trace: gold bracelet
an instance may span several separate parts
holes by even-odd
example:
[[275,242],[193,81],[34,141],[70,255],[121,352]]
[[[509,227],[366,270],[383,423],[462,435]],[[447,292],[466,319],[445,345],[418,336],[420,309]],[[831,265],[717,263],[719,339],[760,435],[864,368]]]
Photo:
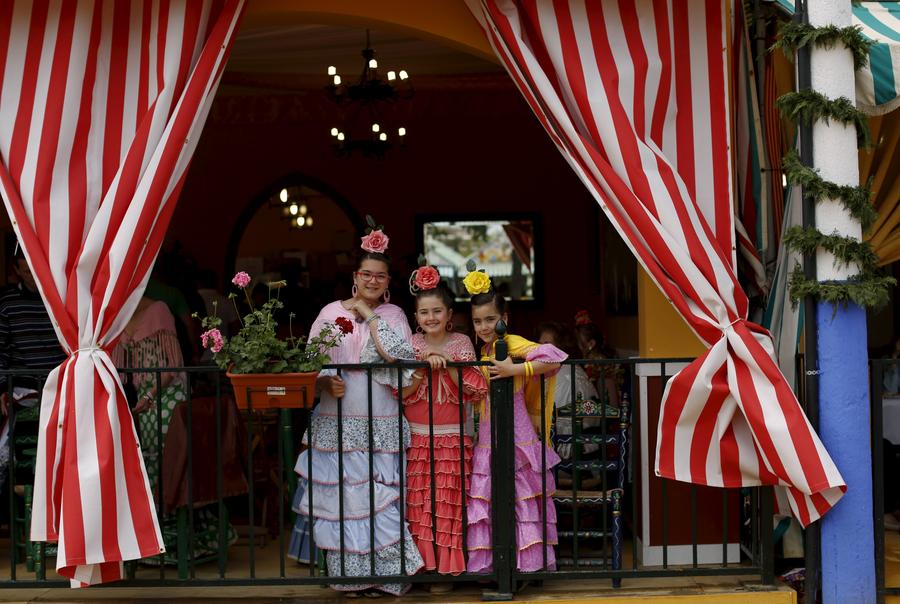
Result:
[[529,360],[524,362],[525,370],[525,377],[526,381],[530,381],[534,374],[534,369],[532,364]]

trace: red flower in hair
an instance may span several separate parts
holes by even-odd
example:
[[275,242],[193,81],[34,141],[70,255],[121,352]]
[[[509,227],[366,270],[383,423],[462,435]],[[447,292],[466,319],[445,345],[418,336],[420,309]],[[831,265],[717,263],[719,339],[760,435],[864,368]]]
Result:
[[440,283],[440,275],[437,269],[432,266],[421,266],[416,272],[414,282],[415,286],[420,290],[427,290],[434,289]]
[[343,334],[352,333],[354,328],[352,322],[348,319],[344,317],[338,317],[335,321],[335,323]]
[[575,315],[575,326],[588,325],[593,322],[587,310],[578,310]]

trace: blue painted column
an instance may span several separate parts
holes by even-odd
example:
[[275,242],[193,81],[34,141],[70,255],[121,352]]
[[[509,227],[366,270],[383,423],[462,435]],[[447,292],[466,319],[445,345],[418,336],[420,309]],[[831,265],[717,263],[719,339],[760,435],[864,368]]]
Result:
[[872,484],[872,458],[871,454],[866,312],[854,304],[835,311],[829,303],[819,303],[817,311],[818,346],[820,377],[820,437],[848,485],[847,493],[821,521],[822,596],[824,604],[867,604],[876,602]]

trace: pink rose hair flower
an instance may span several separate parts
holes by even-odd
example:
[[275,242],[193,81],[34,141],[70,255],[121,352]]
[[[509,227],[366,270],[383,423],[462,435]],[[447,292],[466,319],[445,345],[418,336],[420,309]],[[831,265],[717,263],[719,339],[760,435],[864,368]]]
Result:
[[220,352],[223,347],[224,343],[221,333],[218,329],[214,328],[207,331],[201,334],[201,340],[203,348],[209,348],[214,353]]
[[380,230],[373,230],[369,233],[361,238],[361,248],[367,252],[376,253],[384,253],[388,246],[389,240],[388,236]]
[[249,274],[243,271],[240,271],[233,277],[232,282],[235,285],[241,288],[245,288],[250,284],[251,278]]
[[423,266],[415,271],[414,284],[418,290],[427,290],[434,289],[439,284],[441,277],[439,271],[432,266]]

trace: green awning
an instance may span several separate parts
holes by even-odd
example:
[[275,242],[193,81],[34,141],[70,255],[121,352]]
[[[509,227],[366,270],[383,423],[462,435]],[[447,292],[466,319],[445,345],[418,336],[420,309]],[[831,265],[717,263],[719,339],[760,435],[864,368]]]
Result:
[[[900,105],[900,1],[882,1],[878,2],[860,2],[853,5],[853,24],[861,27],[863,35],[875,42],[870,51],[869,65],[857,72],[856,81],[857,107],[871,115],[880,115],[891,111]],[[795,0],[775,0],[781,7],[793,14],[795,7]]]

